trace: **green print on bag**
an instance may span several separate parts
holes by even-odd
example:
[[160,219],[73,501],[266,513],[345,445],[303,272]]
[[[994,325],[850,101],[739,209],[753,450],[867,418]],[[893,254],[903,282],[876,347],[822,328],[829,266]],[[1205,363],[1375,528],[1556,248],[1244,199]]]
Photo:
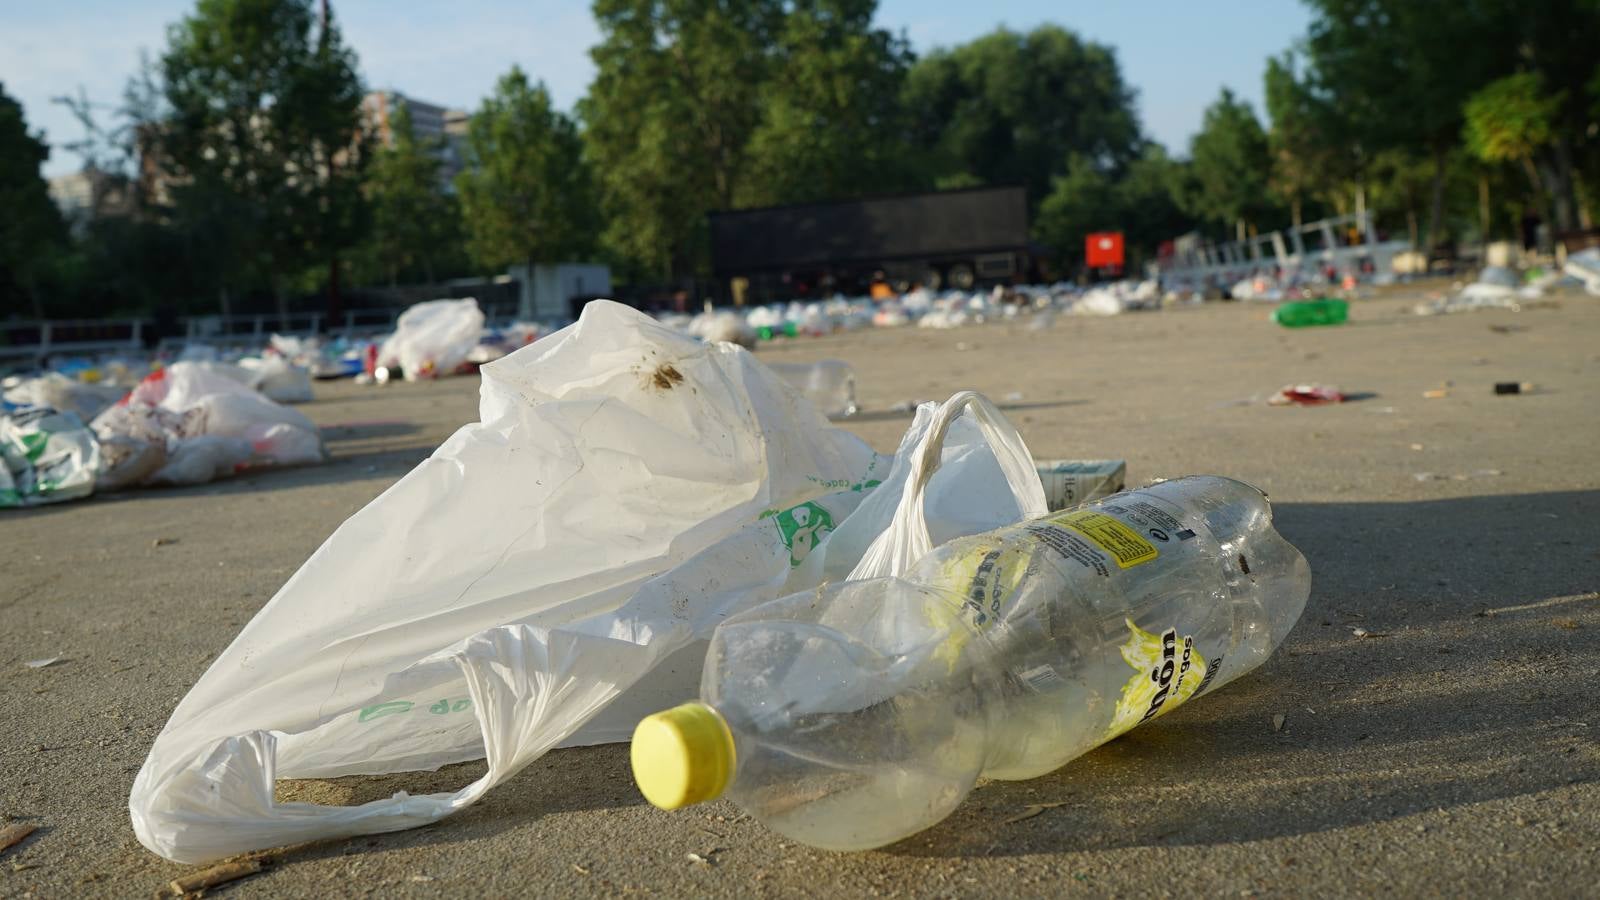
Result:
[[[415,702],[400,700],[379,703],[361,709],[358,716],[358,722],[364,723],[383,717],[411,712],[416,706]],[[443,715],[462,712],[471,708],[471,698],[462,698],[450,699],[439,699],[427,707],[427,711],[434,715]]]
[[834,520],[828,511],[816,503],[807,502],[788,509],[763,515],[772,517],[779,530],[781,540],[790,552],[791,567],[798,567],[816,546],[835,526]]

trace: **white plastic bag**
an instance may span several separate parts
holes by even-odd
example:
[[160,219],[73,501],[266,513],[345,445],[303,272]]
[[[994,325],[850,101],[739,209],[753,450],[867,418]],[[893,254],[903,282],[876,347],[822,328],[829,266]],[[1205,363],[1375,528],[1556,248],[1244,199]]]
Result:
[[126,393],[125,389],[114,385],[85,383],[57,372],[47,372],[37,377],[20,379],[14,385],[9,378],[3,394],[3,401],[19,406],[49,407],[61,412],[75,413],[83,423],[90,421],[103,410],[115,403]]
[[397,320],[395,333],[384,342],[379,353],[379,364],[386,366],[398,365],[409,382],[452,374],[465,360],[481,338],[485,319],[474,298],[453,300],[445,299],[422,302],[407,309]]
[[247,384],[276,403],[295,403],[310,402],[313,398],[310,370],[304,366],[293,363],[281,355],[270,354],[257,358],[240,359],[239,365],[248,375]]
[[[317,427],[300,412],[281,406],[227,374],[213,370],[214,363],[178,362],[147,377],[121,402],[100,414],[91,425],[100,440],[120,445],[119,452],[108,456],[106,474],[128,457],[154,458],[137,452],[128,441],[163,444],[162,466],[138,483],[196,484],[251,466],[315,464],[324,460],[325,452]],[[118,487],[135,483],[120,471],[112,480]]]
[[[951,466],[1006,497],[973,498],[951,488],[946,507],[983,507],[1005,522],[1044,509],[1036,474],[1027,500],[1015,502],[982,430],[943,422],[931,404],[923,409],[892,465],[855,437],[828,424],[801,395],[736,346],[696,342],[616,303],[587,304],[578,323],[483,368],[481,422],[463,428],[414,471],[344,524],[240,634],[173,713],[135,782],[129,805],[140,842],[169,859],[197,863],[257,848],[425,825],[464,807],[554,746],[624,739],[641,715],[694,695],[705,639],[724,616],[852,567],[893,515],[896,503],[862,503],[879,478],[903,485],[928,434],[962,436],[973,443],[943,450]],[[393,797],[346,809],[273,801],[274,779],[416,770],[487,757],[488,773],[456,793]]]
[[34,407],[0,415],[0,507],[29,506],[82,498],[92,493],[99,461],[98,445],[93,435],[76,414],[43,407]]

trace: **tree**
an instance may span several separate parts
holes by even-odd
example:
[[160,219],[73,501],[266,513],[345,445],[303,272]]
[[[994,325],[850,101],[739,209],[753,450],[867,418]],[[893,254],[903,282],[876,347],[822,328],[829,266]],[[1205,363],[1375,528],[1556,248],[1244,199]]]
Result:
[[372,226],[367,254],[392,285],[402,273],[418,273],[430,283],[435,281],[438,264],[448,257],[459,238],[460,212],[453,198],[445,191],[441,174],[440,139],[418,139],[409,109],[402,103],[390,119],[391,145],[376,151],[368,175],[367,190],[372,212]]
[[1056,263],[1067,271],[1082,267],[1085,235],[1102,231],[1121,231],[1124,235],[1129,271],[1151,256],[1160,243],[1192,227],[1192,219],[1185,215],[1174,200],[1172,186],[1182,165],[1170,159],[1159,144],[1145,143],[1140,155],[1120,173],[1106,171],[1086,156],[1076,155],[1069,161],[1066,173],[1053,179],[1051,193],[1044,198],[1034,227],[1038,240],[1051,249]]
[[1274,196],[1289,205],[1292,223],[1296,228],[1302,224],[1304,204],[1309,200],[1335,193],[1340,183],[1358,177],[1361,149],[1352,138],[1348,124],[1339,121],[1336,110],[1297,73],[1297,62],[1293,52],[1269,59],[1264,79],[1266,109],[1270,123],[1268,138],[1271,166],[1268,185]]
[[1186,212],[1198,218],[1235,226],[1237,239],[1244,240],[1248,226],[1258,222],[1272,211],[1267,188],[1271,159],[1266,135],[1250,106],[1224,87],[1218,99],[1205,111],[1201,131],[1192,138],[1190,153],[1194,191],[1181,199]]
[[594,11],[603,41],[591,50],[597,73],[580,108],[588,153],[595,168],[608,224],[604,237],[610,250],[638,272],[683,279],[704,266],[705,213],[734,207],[745,172],[750,141],[761,121],[761,90],[770,70],[767,49],[776,43],[784,12],[781,0],[595,0]]
[[773,70],[782,74],[767,81],[761,93],[763,117],[750,138],[748,174],[739,188],[739,200],[748,205],[824,200],[912,187],[914,177],[904,162],[911,153],[905,137],[907,124],[899,98],[913,56],[904,39],[872,26],[876,0],[801,0],[785,18],[777,44]]
[[516,263],[558,262],[578,258],[592,251],[595,229],[593,193],[576,125],[571,118],[554,109],[544,84],[531,85],[520,68],[514,67],[498,81],[494,94],[485,99],[469,125],[467,166],[455,181],[467,227],[469,252],[483,269],[497,269]]
[[40,173],[40,167],[49,158],[49,148],[41,137],[28,133],[21,105],[6,93],[0,83],[0,284],[0,300],[4,308],[16,310],[25,299],[36,317],[44,318],[44,309],[40,282],[54,254],[66,241],[65,226]]
[[[1521,165],[1536,196],[1543,198],[1544,192],[1534,155],[1553,142],[1553,123],[1564,101],[1560,95],[1546,95],[1541,77],[1536,73],[1521,73],[1494,81],[1473,95],[1464,106],[1464,141],[1469,152],[1480,161],[1491,164],[1513,163]],[[1564,218],[1566,227],[1571,227],[1570,210]]]
[[168,46],[159,63],[159,80],[168,115],[154,127],[147,145],[171,183],[175,217],[192,233],[215,234],[214,228],[225,228],[224,297],[228,286],[270,286],[281,315],[287,311],[286,288],[292,279],[318,261],[331,261],[330,274],[337,274],[337,255],[358,241],[363,223],[360,184],[366,153],[360,110],[362,91],[352,52],[345,48],[332,21],[323,21],[314,38],[310,0],[199,0],[194,13],[168,30]]
[[1441,240],[1445,185],[1450,152],[1460,139],[1463,103],[1479,86],[1514,68],[1516,19],[1529,4],[1513,4],[1505,0],[1307,0],[1315,13],[1306,42],[1313,84],[1343,113],[1342,117],[1369,155],[1394,149],[1429,158],[1433,163],[1432,192],[1425,242],[1430,248]]
[[1003,29],[954,49],[935,51],[918,62],[910,71],[904,101],[912,118],[911,141],[914,146],[931,148],[923,164],[932,183],[941,187],[972,183],[1025,185],[1036,207],[1051,190],[1052,178],[1064,174],[1074,153],[1111,172],[1137,157],[1142,143],[1133,104],[1135,94],[1123,81],[1113,50],[1087,41],[1057,26],[1044,25],[1024,35]]

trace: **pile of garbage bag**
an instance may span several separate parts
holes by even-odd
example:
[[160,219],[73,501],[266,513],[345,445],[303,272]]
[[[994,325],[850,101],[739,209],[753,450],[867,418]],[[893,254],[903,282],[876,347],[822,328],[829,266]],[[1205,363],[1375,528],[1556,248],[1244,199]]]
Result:
[[0,474],[0,506],[25,506],[64,501],[135,486],[200,484],[260,466],[317,464],[325,460],[326,451],[317,428],[305,415],[278,403],[250,384],[287,386],[299,385],[306,371],[267,359],[261,367],[249,368],[218,362],[178,362],[153,372],[128,391],[115,390],[116,398],[102,403],[111,394],[49,372],[6,393],[6,407],[0,411],[0,446],[4,447],[5,472]]

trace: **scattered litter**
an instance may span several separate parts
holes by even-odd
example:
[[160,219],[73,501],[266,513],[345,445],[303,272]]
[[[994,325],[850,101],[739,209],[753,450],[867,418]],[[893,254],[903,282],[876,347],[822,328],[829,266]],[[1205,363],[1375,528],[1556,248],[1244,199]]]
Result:
[[1420,451],[1424,450],[1424,445],[1420,443],[1410,443],[1410,449],[1414,451]]
[[[407,382],[453,374],[461,368],[479,341],[483,331],[484,316],[474,298],[433,300],[413,305],[398,317],[395,333],[384,342],[377,355],[377,365],[388,369],[398,366]],[[378,378],[380,384],[388,378]]]
[[435,880],[434,876],[422,874],[410,876],[409,881],[415,883],[429,883]]
[[1534,389],[1534,384],[1527,382],[1496,382],[1493,388],[1494,395],[1511,395],[1531,393]]
[[1577,253],[1569,254],[1563,267],[1565,273],[1583,282],[1587,293],[1600,297],[1600,248],[1591,247]]
[[27,661],[25,664],[28,668],[36,669],[40,669],[63,663],[70,662],[69,658],[57,656]]
[[36,825],[29,823],[14,823],[0,828],[0,853],[18,844],[25,839],[37,829]]
[[1390,636],[1390,633],[1369,631],[1363,627],[1354,627],[1352,631],[1353,636],[1358,639],[1377,638]]
[[1272,319],[1278,324],[1285,327],[1305,327],[1343,324],[1348,319],[1348,303],[1343,300],[1328,298],[1319,298],[1314,300],[1282,303],[1273,310]]
[[1530,327],[1525,325],[1505,324],[1492,324],[1488,326],[1489,330],[1496,333],[1505,334],[1528,331]]
[[95,487],[104,490],[140,484],[197,485],[256,466],[315,464],[326,460],[326,452],[316,426],[304,414],[275,402],[246,385],[192,362],[178,362],[143,379],[123,401],[100,414],[91,425],[105,450]]
[[[151,748],[128,799],[137,839],[166,858],[197,863],[272,846],[431,824],[467,806],[553,747],[625,740],[649,709],[695,693],[704,640],[722,619],[745,608],[848,575],[874,547],[898,509],[877,486],[903,491],[922,452],[942,461],[918,515],[925,515],[924,540],[943,542],[1049,512],[1025,444],[993,404],[970,391],[919,411],[896,457],[879,454],[857,436],[835,426],[748,351],[694,340],[621,303],[585,304],[579,322],[483,368],[478,422],[463,426],[424,462],[343,524],[211,665]],[[388,796],[353,808],[274,804],[261,779],[413,771],[486,751],[490,769],[483,779],[454,793]],[[374,635],[353,661],[337,637],[352,627]],[[346,668],[336,697],[304,671]],[[574,528],[600,503],[626,511]],[[474,526],[515,516],[525,521],[499,529]],[[439,607],[419,620],[419,604]]]
[[1539,298],[1544,293],[1541,288],[1534,286],[1522,286],[1515,273],[1503,267],[1484,268],[1478,281],[1463,287],[1454,294],[1415,305],[1413,314],[1425,316],[1448,314],[1485,309],[1506,309],[1514,311],[1522,309],[1521,300]]
[[1044,488],[1047,506],[1052,511],[1063,510],[1122,491],[1125,484],[1126,460],[1035,460],[1035,466]]
[[791,385],[797,388],[828,418],[842,418],[854,415],[858,410],[855,391],[855,373],[850,365],[840,360],[830,359],[811,363],[773,363],[768,366]]
[[60,413],[48,407],[33,407],[0,414],[0,508],[38,505],[87,497],[94,489],[96,470],[100,463],[99,447],[94,435],[74,412]]
[[1346,396],[1332,386],[1316,384],[1286,385],[1266,400],[1268,405],[1281,406],[1292,405],[1309,406],[1331,404],[1344,402]]
[[1444,387],[1437,389],[1432,389],[1424,391],[1422,396],[1426,399],[1441,399],[1449,396],[1450,391]]
[[1012,824],[1038,816],[1047,810],[1068,805],[1071,801],[1057,801],[1027,805],[1023,811],[1006,819],[1002,820],[1001,825],[1007,825]]
[[1003,401],[1009,403],[1014,403],[1021,402],[1024,398],[1023,392],[1018,391],[1012,391],[1003,396]]
[[261,871],[263,867],[259,859],[247,859],[238,861],[222,863],[192,874],[173,879],[166,887],[170,895],[180,896],[205,890],[250,876]]
[[1286,716],[1283,714],[1276,714],[1272,716],[1272,728],[1274,732],[1282,732],[1286,722]]
[[686,854],[688,860],[699,865],[710,866],[715,865],[714,856],[723,851],[724,848],[717,847],[709,850],[703,854],[692,852]]
[[171,537],[158,537],[152,540],[152,547],[160,547],[173,545],[179,543],[179,539]]
[[1469,473],[1460,473],[1448,475],[1431,472],[1419,472],[1413,474],[1413,478],[1419,482],[1452,480],[1453,481],[1464,481],[1502,476],[1504,470],[1489,468],[1475,470]]

